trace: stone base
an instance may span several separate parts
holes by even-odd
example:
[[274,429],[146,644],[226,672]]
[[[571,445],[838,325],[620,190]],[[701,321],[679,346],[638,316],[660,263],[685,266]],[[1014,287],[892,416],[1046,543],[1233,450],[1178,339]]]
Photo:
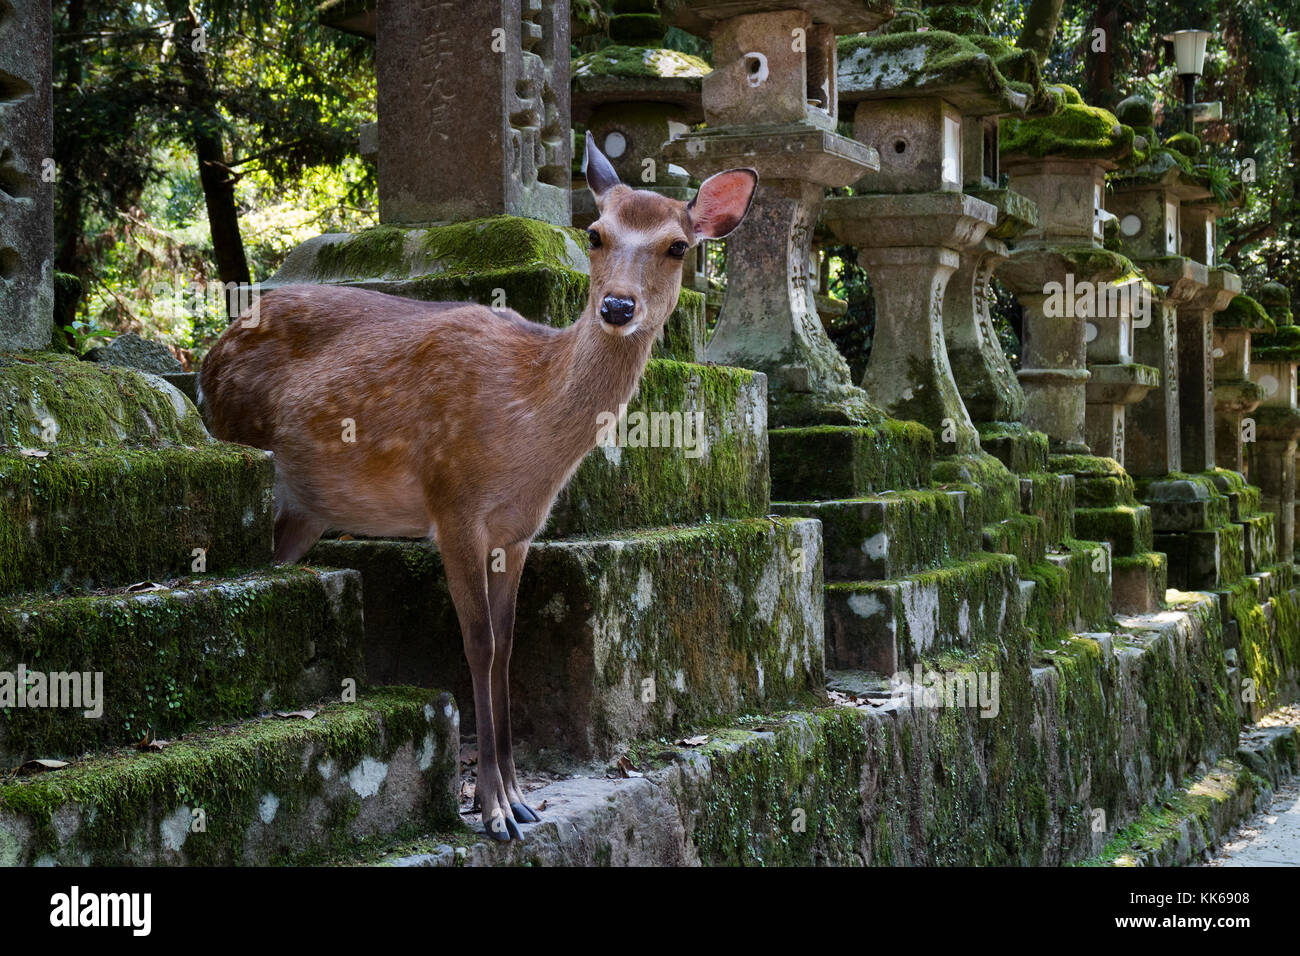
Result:
[[[757,518],[626,534],[616,539],[534,542],[520,587],[511,670],[513,732],[521,750],[559,749],[569,757],[607,756],[633,737],[679,734],[688,726],[744,710],[779,707],[823,692],[822,541],[817,521]],[[361,570],[365,604],[366,676],[373,683],[433,684],[452,687],[467,712],[473,699],[459,628],[437,552],[422,543],[390,541],[322,541],[309,555],[313,562]]]
[[[263,865],[311,861],[356,848],[358,841],[456,824],[456,789],[459,782],[459,722],[454,703],[446,693],[394,687],[363,695],[356,704],[326,704],[312,720],[267,718],[190,735],[159,752],[133,750],[96,757],[0,786],[0,865],[134,866],[187,865]],[[203,830],[195,832],[197,811],[202,810]]]
[[87,719],[84,707],[10,707],[0,725],[0,766],[15,766],[32,758],[72,758],[94,748],[130,745],[146,736],[170,740],[206,722],[248,718],[274,707],[290,708],[340,694],[344,680],[362,681],[362,582],[356,572],[283,568],[235,578],[196,577],[152,590],[57,598],[35,598],[0,610],[0,672],[15,673],[19,664],[43,674],[92,672],[101,675],[100,716]]
[[772,495],[775,500],[796,501],[849,498],[892,490],[921,487],[929,484],[935,448],[932,432],[917,423],[888,420],[872,426],[821,426],[802,428],[773,428],[768,434],[771,459]]

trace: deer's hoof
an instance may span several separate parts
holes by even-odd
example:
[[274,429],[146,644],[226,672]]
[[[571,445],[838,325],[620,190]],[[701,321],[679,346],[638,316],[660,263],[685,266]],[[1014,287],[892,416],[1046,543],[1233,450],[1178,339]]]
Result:
[[540,822],[540,817],[536,811],[521,802],[513,802],[509,805],[516,820],[522,823],[531,823]]
[[507,815],[500,813],[492,819],[485,822],[485,829],[488,836],[492,839],[499,842],[507,842],[512,839],[521,839],[522,836],[514,819]]

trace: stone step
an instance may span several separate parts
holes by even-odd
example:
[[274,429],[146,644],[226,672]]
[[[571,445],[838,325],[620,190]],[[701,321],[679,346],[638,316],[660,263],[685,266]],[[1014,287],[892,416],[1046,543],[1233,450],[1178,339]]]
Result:
[[1043,519],[1035,515],[1021,514],[984,527],[982,531],[982,550],[992,553],[1012,554],[1023,567],[1045,560],[1047,545],[1047,529]]
[[[35,598],[0,608],[0,724],[0,768],[37,758],[74,758],[91,750],[133,744],[147,735],[167,740],[208,722],[246,718],[271,708],[294,708],[341,692],[346,678],[361,684],[363,631],[360,575],[353,571],[285,568],[232,578],[204,577],[174,581],[156,590]],[[21,695],[19,669],[40,677]]]
[[828,582],[894,578],[964,556],[980,548],[980,527],[975,509],[967,510],[968,492],[922,489],[886,493],[856,498],[815,502],[773,502],[770,510],[783,516],[821,519],[823,530],[825,576]]
[[382,688],[362,695],[355,703],[325,704],[312,719],[258,719],[188,734],[158,751],[123,750],[94,756],[59,769],[16,779],[0,787],[0,865],[262,865],[309,861],[350,848],[367,839],[455,824],[459,767],[458,713],[449,694],[412,688]]
[[1213,590],[1233,585],[1246,573],[1244,527],[1239,524],[1227,522],[1216,527],[1171,534],[1155,534],[1153,546],[1168,556],[1168,577],[1170,586],[1182,590]]
[[1028,474],[1046,471],[1048,454],[1048,439],[1044,433],[1031,430],[1019,423],[996,422],[976,423],[982,449],[1000,461],[1009,470],[1017,474]]
[[1151,509],[1144,505],[1119,504],[1106,507],[1079,507],[1074,510],[1075,533],[1084,539],[1110,542],[1113,556],[1127,556],[1139,554],[1152,550],[1153,537]]
[[651,360],[618,428],[610,431],[611,445],[599,446],[587,455],[554,506],[544,534],[547,538],[594,534],[632,527],[658,527],[710,519],[760,517],[766,513],[769,499],[766,378],[763,374],[724,366],[708,366],[665,360]]
[[967,510],[980,525],[987,525],[1013,517],[1021,512],[1019,478],[1011,472],[999,461],[990,455],[978,451],[972,454],[947,456],[936,461],[932,469],[932,481],[936,487],[953,490],[965,490],[968,495]]
[[801,501],[850,498],[889,491],[923,487],[929,484],[935,447],[932,433],[919,423],[891,420],[876,425],[864,426],[823,426],[771,429],[768,434],[771,458],[772,496],[778,500]]
[[1063,550],[1048,553],[1042,562],[1021,568],[1021,576],[1034,584],[1025,609],[1025,623],[1030,636],[1039,643],[1067,637],[1071,634],[1101,630],[1109,626],[1111,618],[1111,555],[1108,543],[1070,540]]
[[1016,559],[1009,554],[981,554],[937,568],[891,580],[828,583],[826,590],[826,665],[837,668],[866,669],[886,676],[909,666],[923,655],[948,647],[967,647],[1007,639],[1021,626],[1024,614]]
[[273,466],[267,453],[233,444],[209,443],[199,446],[97,448],[61,445],[49,449],[47,457],[35,457],[13,450],[0,451],[0,595],[39,591],[73,591],[175,577],[196,571],[226,573],[267,565],[271,561],[273,522]]
[[1117,557],[1112,560],[1111,577],[1112,605],[1117,614],[1154,614],[1160,610],[1169,586],[1167,554],[1157,551]]
[[[809,519],[774,518],[728,521],[627,533],[617,538],[534,542],[525,565],[518,602],[511,672],[513,731],[521,749],[556,750],[575,756],[608,756],[627,738],[675,734],[684,725],[748,709],[781,706],[808,694],[821,694],[823,683],[823,579],[820,523]],[[437,683],[451,688],[467,711],[472,697],[459,628],[437,552],[422,543],[394,541],[324,541],[308,557],[315,563],[359,569],[364,580],[366,677],[373,683]]]
[[1020,511],[1025,514],[1036,516],[1044,522],[1046,539],[1051,546],[1058,547],[1074,535],[1073,513],[1075,505],[1074,475],[1038,472],[1020,476]]
[[1243,532],[1244,564],[1246,573],[1254,573],[1277,563],[1276,515],[1269,512],[1260,512],[1240,519],[1239,524]]

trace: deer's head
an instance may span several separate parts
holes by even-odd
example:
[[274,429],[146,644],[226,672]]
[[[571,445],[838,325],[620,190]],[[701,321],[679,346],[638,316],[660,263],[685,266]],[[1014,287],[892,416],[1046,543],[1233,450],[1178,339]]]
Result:
[[586,141],[585,176],[600,215],[589,227],[591,272],[589,305],[604,332],[617,336],[629,336],[641,330],[656,336],[678,300],[684,255],[702,239],[725,237],[741,223],[752,201],[758,179],[755,169],[739,168],[717,173],[704,181],[693,200],[687,203],[645,190],[634,190],[623,183],[588,131]]

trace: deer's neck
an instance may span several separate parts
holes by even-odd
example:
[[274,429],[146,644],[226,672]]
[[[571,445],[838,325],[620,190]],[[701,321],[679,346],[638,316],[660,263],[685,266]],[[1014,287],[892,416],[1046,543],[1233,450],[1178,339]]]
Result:
[[558,337],[555,360],[550,371],[554,388],[550,411],[560,419],[565,431],[574,436],[576,454],[585,454],[594,445],[599,425],[598,416],[605,411],[617,415],[634,392],[654,344],[655,336],[644,324],[630,336],[614,336],[602,329],[590,305],[580,319]]

